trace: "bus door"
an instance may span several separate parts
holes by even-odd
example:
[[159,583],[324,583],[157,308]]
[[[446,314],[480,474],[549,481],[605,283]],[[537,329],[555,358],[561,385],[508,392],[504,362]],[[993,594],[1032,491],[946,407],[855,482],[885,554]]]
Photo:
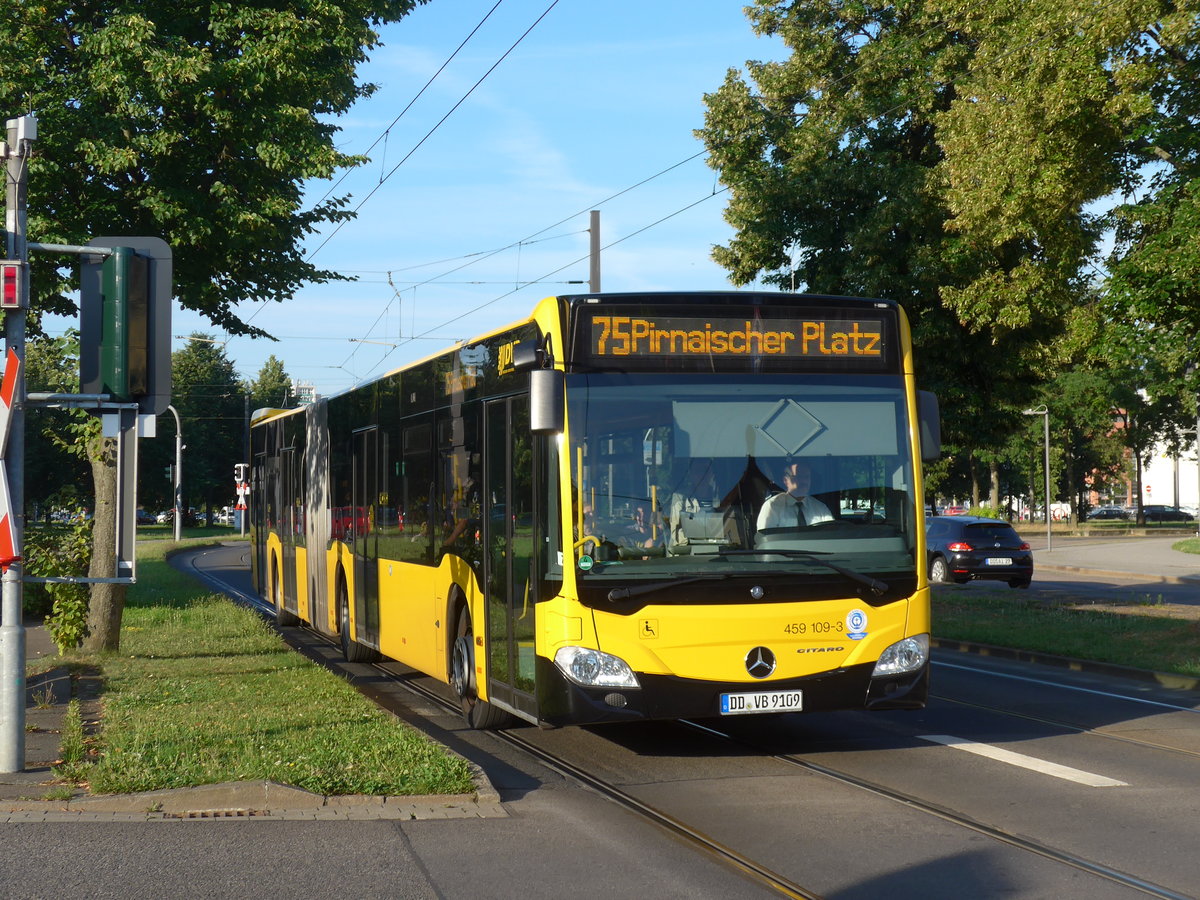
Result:
[[379,626],[378,544],[377,522],[379,489],[379,429],[373,426],[354,432],[353,437],[351,507],[344,511],[343,528],[353,552],[354,564],[354,610],[357,640],[377,647]]
[[534,605],[533,560],[534,554],[532,437],[530,429],[528,396],[516,396],[486,403],[484,492],[485,500],[484,533],[487,610],[489,697],[534,714]]
[[296,547],[301,538],[297,531],[299,511],[297,504],[300,474],[297,469],[298,462],[294,446],[282,448],[280,455],[280,470],[278,475],[279,497],[278,519],[282,553],[282,567],[281,578],[282,598],[292,601],[284,604],[289,608],[294,608],[297,595]]

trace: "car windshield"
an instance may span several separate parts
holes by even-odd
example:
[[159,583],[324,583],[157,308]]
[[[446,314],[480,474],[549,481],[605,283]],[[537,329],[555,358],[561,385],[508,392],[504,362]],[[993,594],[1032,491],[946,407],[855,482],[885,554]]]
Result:
[[738,374],[695,375],[591,373],[568,377],[569,455],[573,493],[573,559],[582,583],[608,588],[619,582],[738,576],[759,578],[790,577],[794,583],[848,581],[839,568],[886,581],[908,575],[907,589],[913,588],[916,514],[903,380],[892,376],[793,376]]

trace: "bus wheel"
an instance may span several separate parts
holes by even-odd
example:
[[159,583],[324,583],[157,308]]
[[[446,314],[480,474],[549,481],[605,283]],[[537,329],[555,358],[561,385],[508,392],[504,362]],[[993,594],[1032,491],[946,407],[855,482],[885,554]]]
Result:
[[275,609],[277,626],[295,626],[300,624],[300,618],[293,613],[285,609],[283,588],[281,574],[281,568],[277,559],[273,563],[272,572],[273,576],[272,587],[272,601]]
[[459,700],[464,719],[469,727],[482,730],[502,728],[512,724],[513,718],[506,712],[478,698],[475,674],[474,652],[475,648],[473,630],[469,612],[464,607],[459,613],[455,639],[453,644],[450,671],[450,682]]
[[351,639],[350,635],[348,595],[343,581],[339,586],[338,593],[338,629],[343,657],[347,662],[358,663],[366,663],[378,661],[379,656],[378,652]]

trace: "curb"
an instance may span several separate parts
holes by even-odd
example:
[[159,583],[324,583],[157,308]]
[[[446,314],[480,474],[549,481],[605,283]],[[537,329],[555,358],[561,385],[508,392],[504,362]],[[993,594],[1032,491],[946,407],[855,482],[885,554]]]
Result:
[[1035,563],[1035,574],[1046,571],[1055,572],[1063,572],[1133,579],[1162,584],[1200,584],[1200,575],[1185,575],[1181,576],[1159,575],[1113,570],[1105,570],[1089,567]]
[[498,793],[481,770],[473,766],[477,788],[475,794],[399,796],[365,795],[327,796],[268,781],[236,782],[176,789],[103,796],[81,796],[65,800],[22,800],[5,803],[0,809],[0,823],[32,822],[99,821],[123,822],[268,819],[299,820],[421,820],[507,817]]

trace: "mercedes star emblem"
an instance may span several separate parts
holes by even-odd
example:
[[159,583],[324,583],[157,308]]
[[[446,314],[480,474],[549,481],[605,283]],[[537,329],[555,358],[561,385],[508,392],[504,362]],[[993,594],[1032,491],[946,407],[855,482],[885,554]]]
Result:
[[765,678],[772,674],[776,667],[776,658],[773,652],[765,647],[760,646],[751,650],[747,655],[745,661],[748,673],[753,677],[760,679]]

